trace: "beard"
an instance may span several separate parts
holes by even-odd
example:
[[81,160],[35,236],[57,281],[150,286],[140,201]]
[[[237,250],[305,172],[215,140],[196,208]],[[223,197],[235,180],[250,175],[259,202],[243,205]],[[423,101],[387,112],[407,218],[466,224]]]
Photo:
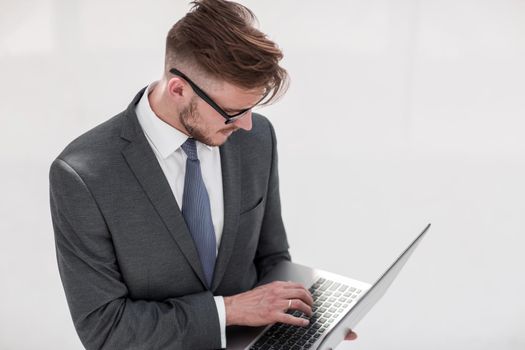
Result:
[[[221,146],[227,139],[219,141],[213,139],[214,132],[210,130],[210,128],[206,126],[204,119],[197,111],[197,103],[195,98],[192,98],[188,106],[181,110],[180,115],[180,121],[192,138],[200,142],[209,146]],[[226,134],[238,130],[238,127],[232,125],[231,127],[227,127],[214,133],[221,133]]]

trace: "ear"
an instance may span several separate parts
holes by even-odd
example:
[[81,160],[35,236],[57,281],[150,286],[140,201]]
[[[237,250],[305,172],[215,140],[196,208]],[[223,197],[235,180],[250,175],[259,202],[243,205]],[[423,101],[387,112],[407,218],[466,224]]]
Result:
[[178,77],[174,77],[169,80],[167,85],[168,89],[168,93],[170,97],[176,100],[184,99],[188,95],[186,90],[190,87],[188,85],[182,78]]

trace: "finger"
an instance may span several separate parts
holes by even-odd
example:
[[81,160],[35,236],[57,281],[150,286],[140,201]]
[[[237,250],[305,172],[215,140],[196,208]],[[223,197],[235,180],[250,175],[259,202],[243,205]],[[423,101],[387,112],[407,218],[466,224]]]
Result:
[[309,291],[308,291],[303,288],[297,288],[295,289],[284,289],[283,292],[282,297],[288,299],[299,299],[311,306],[313,305],[313,298],[311,295]]
[[309,317],[312,316],[313,313],[311,307],[302,301],[298,299],[291,299],[290,308],[290,309],[294,310],[298,310],[302,312]]
[[309,322],[309,320],[298,317],[293,316],[289,314],[283,313],[278,313],[280,314],[276,314],[276,322],[278,322],[303,327],[308,326]]
[[283,280],[280,284],[282,287],[287,288],[305,288],[303,284],[295,282],[289,281],[283,282]]
[[313,304],[313,298],[310,292],[309,291],[303,284],[290,281],[286,282],[282,282],[280,285],[283,289],[287,289],[302,290],[305,292],[307,299],[310,299],[311,303],[306,300],[305,301],[309,304]]
[[348,341],[355,340],[357,338],[357,334],[354,332],[350,330],[345,337],[345,340],[350,340]]

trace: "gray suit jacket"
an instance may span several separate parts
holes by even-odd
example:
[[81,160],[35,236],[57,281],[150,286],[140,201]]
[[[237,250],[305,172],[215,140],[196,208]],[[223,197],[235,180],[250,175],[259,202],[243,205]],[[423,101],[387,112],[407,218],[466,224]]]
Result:
[[268,120],[258,114],[253,114],[253,128],[250,132],[238,131],[220,148],[224,197],[224,227],[211,290],[207,289],[197,252],[180,210],[157,160],[145,137],[135,114],[135,107],[145,90],[141,90],[126,110],[84,134],[69,144],[50,166],[50,197],[59,271],[74,324],[84,346],[88,349],[220,349],[220,326],[213,295],[231,295],[251,289],[277,262],[290,259],[286,236],[281,217],[275,133]]

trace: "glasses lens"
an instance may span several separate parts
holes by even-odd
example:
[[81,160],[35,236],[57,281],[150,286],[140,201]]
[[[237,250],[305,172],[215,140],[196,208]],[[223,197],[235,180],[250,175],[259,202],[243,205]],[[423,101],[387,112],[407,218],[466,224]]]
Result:
[[234,117],[230,118],[231,119],[234,121],[244,117],[245,116],[246,116],[251,109],[249,109],[247,110],[241,114]]
[[247,110],[241,114],[236,116],[227,118],[226,123],[227,124],[229,124],[236,121],[237,120],[242,118],[247,115],[250,110],[251,112],[251,109],[249,109]]

